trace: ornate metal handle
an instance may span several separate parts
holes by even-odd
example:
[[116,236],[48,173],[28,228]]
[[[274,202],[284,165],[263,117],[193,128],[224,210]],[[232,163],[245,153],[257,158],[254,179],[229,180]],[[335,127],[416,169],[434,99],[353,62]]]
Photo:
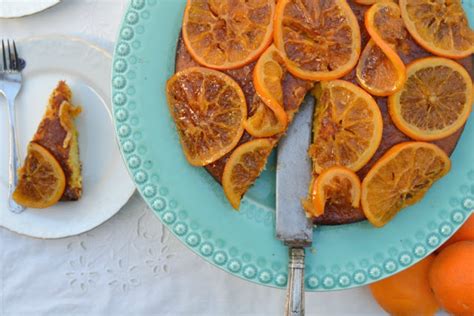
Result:
[[20,163],[18,153],[16,137],[15,126],[14,104],[14,100],[8,99],[9,122],[10,124],[9,143],[10,147],[9,160],[9,210],[15,213],[19,213],[23,212],[25,208],[19,205],[13,200],[12,196],[17,184],[18,180],[17,171],[20,166]]
[[305,257],[305,253],[304,248],[290,248],[289,253],[289,266],[288,273],[289,275],[286,302],[286,307],[285,316],[304,316],[305,312],[304,291],[304,277]]

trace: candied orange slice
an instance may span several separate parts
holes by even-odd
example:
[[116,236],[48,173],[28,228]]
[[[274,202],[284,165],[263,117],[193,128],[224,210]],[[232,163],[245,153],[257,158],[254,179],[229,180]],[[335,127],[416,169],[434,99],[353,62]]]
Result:
[[244,122],[247,116],[247,108],[244,93],[238,84],[230,77],[218,71],[199,67],[193,67],[177,73],[167,82],[167,96],[170,113],[175,121],[184,153],[189,163],[195,166],[202,166],[207,165],[217,160],[236,147],[244,131]]
[[366,12],[364,22],[367,30],[370,36],[375,42],[377,46],[381,47],[384,51],[388,51],[388,48],[392,48],[396,53],[396,48],[401,42],[406,40],[407,32],[402,18],[400,9],[398,5],[392,1],[382,0],[371,6]]
[[374,41],[370,40],[363,51],[356,70],[356,76],[359,83],[364,89],[373,95],[378,96],[388,96],[394,94],[402,88],[406,80],[406,69],[404,64],[395,52],[392,52],[386,55],[380,47],[376,45]]
[[224,191],[229,201],[234,209],[239,209],[242,197],[256,180],[263,170],[267,160],[272,150],[276,143],[275,139],[267,138],[262,138],[251,141],[241,145],[234,151],[226,163],[223,174],[222,183]]
[[440,148],[433,144],[422,142],[408,142],[399,144],[390,149],[372,168],[364,179],[362,185],[361,205],[366,216],[371,223],[377,227],[381,227],[388,223],[401,209],[414,204],[421,200],[434,183],[449,172],[451,165],[449,157]]
[[360,204],[361,190],[361,183],[359,177],[351,170],[344,167],[336,166],[323,171],[315,180],[312,189],[312,197],[313,211],[312,215],[316,217],[324,214],[325,207],[328,203],[342,207],[349,207],[358,208]]
[[232,1],[212,0],[188,0],[184,15],[182,31],[185,44],[189,52],[195,60],[206,67],[223,70],[239,68],[257,59],[272,41],[273,27],[273,21],[275,6],[275,0],[236,0]]
[[390,114],[394,123],[403,133],[416,140],[430,141],[444,138],[454,133],[464,125],[468,118],[472,107],[472,95],[473,91],[471,78],[468,72],[460,64],[445,58],[431,57],[418,60],[408,66],[408,79],[402,90],[390,97],[388,101]]
[[13,199],[19,204],[26,207],[42,209],[52,206],[60,200],[64,192],[66,185],[66,178],[64,172],[59,163],[49,151],[37,143],[31,142],[28,147],[27,155],[23,167],[18,170],[19,182],[13,194]]
[[451,58],[463,58],[471,55],[474,51],[474,31],[469,27],[469,23],[460,0],[446,0],[442,1],[422,0],[400,0],[399,3],[402,17],[409,32],[412,36],[422,47],[436,55]]
[[345,0],[324,1],[278,0],[275,18],[274,42],[282,54],[288,69],[293,75],[302,79],[316,81],[337,79],[351,71],[357,63],[361,49],[361,36],[358,22],[353,12]]
[[403,62],[397,53],[397,43],[405,38],[405,30],[398,5],[389,1],[375,3],[366,13],[365,18],[365,24],[368,32],[371,38],[363,52],[358,65],[356,73],[357,78],[361,86],[373,95],[380,96],[386,96],[391,95],[400,90],[406,81],[406,68]]
[[258,138],[267,137],[271,137],[275,135],[279,134],[285,131],[287,124],[287,120],[283,121],[283,122],[278,119],[275,114],[263,101],[258,95],[254,95],[250,109],[248,118],[244,124],[246,131],[251,135]]
[[284,132],[288,124],[288,116],[283,107],[283,88],[282,83],[285,73],[284,62],[279,52],[274,45],[271,45],[259,59],[254,69],[253,77],[253,81],[258,97],[254,99],[253,105],[251,108],[251,114],[245,124],[246,129],[253,137],[269,137]]
[[379,108],[372,96],[357,86],[347,81],[338,80],[322,83],[319,90],[314,92],[317,99],[313,130],[314,136],[313,143],[310,147],[309,153],[313,160],[314,171],[319,174],[325,169],[338,165],[346,167],[354,171],[358,171],[372,158],[380,144],[382,136],[383,126],[382,116]]

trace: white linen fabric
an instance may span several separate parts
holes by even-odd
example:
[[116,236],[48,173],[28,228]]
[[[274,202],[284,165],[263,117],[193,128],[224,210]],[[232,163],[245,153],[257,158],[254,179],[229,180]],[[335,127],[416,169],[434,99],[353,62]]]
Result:
[[[58,240],[38,240],[16,234],[0,227],[0,315],[282,315],[285,291],[259,286],[237,278],[209,264],[190,251],[168,232],[145,204],[139,195],[135,194],[130,201],[115,217],[96,229],[79,236]],[[37,35],[60,34],[78,36],[111,51],[124,10],[127,4],[127,0],[63,0],[61,3],[39,14],[17,19],[0,20],[0,38],[20,38]],[[339,292],[323,293],[307,293],[306,298],[307,315],[383,315],[384,313],[373,300],[367,287]],[[5,106],[4,100],[0,98],[0,106]]]

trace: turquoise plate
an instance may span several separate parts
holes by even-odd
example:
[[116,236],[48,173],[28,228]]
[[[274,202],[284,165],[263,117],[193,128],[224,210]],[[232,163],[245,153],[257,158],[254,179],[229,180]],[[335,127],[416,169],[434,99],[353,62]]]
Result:
[[[113,99],[116,130],[124,158],[138,189],[158,217],[183,243],[207,261],[232,274],[259,284],[284,288],[287,282],[287,249],[274,236],[275,178],[275,159],[273,155],[265,172],[243,201],[240,213],[233,211],[226,199],[221,188],[203,168],[195,168],[188,165],[182,153],[175,128],[166,105],[165,82],[173,74],[176,44],[186,0],[132,0],[125,14],[116,45],[113,67]],[[422,202],[402,212],[383,229],[376,229],[366,222],[335,227],[321,227],[314,231],[314,244],[308,253],[306,271],[306,289],[313,291],[321,291],[343,289],[364,285],[401,271],[428,255],[453,234],[474,210],[474,119],[471,117],[453,158],[453,169],[449,175],[437,183]],[[474,7],[467,8],[474,18]]]

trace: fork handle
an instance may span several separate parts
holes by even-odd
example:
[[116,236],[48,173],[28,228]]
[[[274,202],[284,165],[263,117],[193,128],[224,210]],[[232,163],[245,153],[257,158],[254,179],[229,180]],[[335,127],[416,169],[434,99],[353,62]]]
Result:
[[19,213],[24,212],[25,208],[14,201],[12,196],[18,182],[18,174],[17,172],[20,166],[20,159],[19,159],[15,125],[16,125],[15,117],[14,104],[14,99],[8,99],[9,125],[10,123],[9,142],[9,205],[9,210],[15,213]]

